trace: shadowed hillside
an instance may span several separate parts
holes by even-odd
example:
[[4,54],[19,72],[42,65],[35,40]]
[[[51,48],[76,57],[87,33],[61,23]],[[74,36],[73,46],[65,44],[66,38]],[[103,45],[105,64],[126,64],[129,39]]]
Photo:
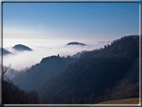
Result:
[[37,92],[33,91],[28,92],[28,93],[23,90],[22,90],[17,86],[12,83],[6,75],[5,75],[7,71],[10,67],[10,66],[8,67],[2,67],[3,71],[2,69],[2,104],[37,104],[41,103],[41,102],[38,96]]
[[[132,36],[124,37],[119,39],[115,41],[110,45],[105,45],[103,49],[95,50],[88,52],[84,53],[77,62],[70,64],[69,65],[67,69],[55,78],[53,78],[42,83],[43,84],[39,87],[38,91],[40,98],[45,99],[51,99],[51,96],[57,96],[58,100],[57,102],[60,103],[96,103],[107,100],[114,99],[118,99],[134,97],[138,97],[138,84],[139,78],[138,80],[139,69],[138,71],[139,65],[138,61],[139,55],[139,37],[136,35]],[[110,94],[106,94],[107,90],[111,90],[113,94],[119,92],[119,96],[114,96],[106,97]],[[51,102],[49,103],[55,103],[53,102],[55,101]],[[120,92],[123,91],[124,89],[124,92]],[[62,100],[65,99],[67,100]]]
[[34,65],[30,68],[29,69],[24,71],[25,72],[21,72],[17,73],[17,74],[12,80],[14,84],[19,85],[20,88],[25,90],[27,91],[32,90],[36,90],[39,85],[45,80],[47,80],[53,77],[57,77],[56,76],[67,68],[68,64],[73,62],[77,60],[76,58],[72,58],[68,56],[69,57],[63,58],[62,58],[59,56],[50,56],[52,57],[43,58],[39,64]]

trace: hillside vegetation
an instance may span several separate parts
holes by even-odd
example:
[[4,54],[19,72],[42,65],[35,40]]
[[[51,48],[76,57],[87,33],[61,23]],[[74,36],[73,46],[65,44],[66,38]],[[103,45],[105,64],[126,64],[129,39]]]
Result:
[[5,75],[7,71],[10,67],[10,66],[8,67],[2,67],[3,71],[2,69],[3,73],[2,71],[2,104],[36,104],[41,103],[41,102],[38,96],[37,92],[33,91],[28,92],[28,93],[23,90],[22,90],[17,86],[12,83],[6,75]]
[[17,73],[15,77],[12,79],[13,83],[17,85],[22,89],[26,90],[27,91],[35,90],[41,85],[43,81],[53,78],[51,77],[55,77],[67,68],[68,64],[76,61],[77,60],[76,58],[72,58],[68,56],[69,57],[63,58],[62,58],[59,56],[50,56],[52,57],[47,57],[42,59],[40,63],[32,66],[32,67],[28,69],[23,72],[21,72]]
[[[105,45],[103,49],[95,50],[87,52],[81,56],[79,60],[74,63],[70,64],[69,65],[67,69],[56,77],[45,81],[39,86],[38,91],[40,98],[41,98],[45,100],[51,99],[48,103],[98,103],[103,101],[128,98],[134,97],[138,97],[139,88],[138,90],[139,84],[138,85],[139,79],[139,64],[138,60],[139,56],[139,37],[134,35],[135,36],[131,36],[120,38],[121,39],[115,41],[110,45]],[[56,102],[53,100],[53,96],[57,98]]]

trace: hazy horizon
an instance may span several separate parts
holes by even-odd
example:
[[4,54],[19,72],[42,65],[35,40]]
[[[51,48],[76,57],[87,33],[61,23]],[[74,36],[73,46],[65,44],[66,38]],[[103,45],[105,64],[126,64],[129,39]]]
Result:
[[[31,40],[27,39],[4,39],[3,44],[3,48],[9,51],[15,55],[5,55],[3,58],[3,63],[4,65],[8,65],[11,64],[11,68],[18,70],[25,69],[23,68],[30,67],[38,63],[43,59],[41,58],[48,57],[54,55],[58,56],[57,55],[59,54],[61,57],[71,56],[77,53],[85,50],[91,50],[98,49],[102,47],[102,49],[104,45],[109,44],[112,42],[110,41],[99,41],[94,42],[94,40],[92,43],[88,42],[81,41],[61,40],[54,40],[39,39],[35,39]],[[22,44],[26,46],[27,46],[33,50],[34,51],[24,51],[20,52],[13,49],[12,47],[18,44]],[[70,42],[79,42],[87,44],[86,46],[76,46],[78,45],[72,46],[67,46],[67,42],[68,44]]]
[[[11,63],[11,67],[17,69],[21,69],[32,66],[32,65],[40,62],[43,57],[47,57],[53,55],[58,55],[63,56],[72,55],[83,50],[91,50],[102,47],[110,42],[107,43],[107,41],[112,41],[128,35],[139,34],[139,3],[3,3],[3,48],[4,48],[18,55],[15,56],[4,56],[4,64],[8,64]],[[22,44],[27,46],[33,49],[33,52],[26,52],[20,53],[12,49],[12,47],[17,44]],[[89,45],[83,47],[77,46],[70,46],[66,47],[65,45],[70,42],[79,42],[84,43]]]

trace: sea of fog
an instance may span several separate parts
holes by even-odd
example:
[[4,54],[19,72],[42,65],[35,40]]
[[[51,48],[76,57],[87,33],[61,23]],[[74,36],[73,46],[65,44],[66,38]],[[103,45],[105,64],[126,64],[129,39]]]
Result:
[[[3,48],[6,49],[14,54],[15,55],[7,55],[3,56],[3,65],[7,66],[11,64],[11,68],[13,68],[17,70],[21,70],[36,64],[37,63],[39,63],[42,59],[42,58],[54,55],[60,55],[60,57],[65,56],[65,57],[69,55],[70,57],[78,52],[80,52],[86,50],[91,50],[98,49],[102,47],[107,44],[108,44],[112,43],[109,41],[85,40],[70,40],[52,39],[16,39],[12,38],[10,39],[3,39]],[[13,49],[12,47],[17,44],[21,44],[29,47],[30,48],[34,50],[32,51],[24,51],[20,52]],[[85,46],[74,45],[67,46],[67,42],[68,44],[70,42],[78,42],[88,44]]]

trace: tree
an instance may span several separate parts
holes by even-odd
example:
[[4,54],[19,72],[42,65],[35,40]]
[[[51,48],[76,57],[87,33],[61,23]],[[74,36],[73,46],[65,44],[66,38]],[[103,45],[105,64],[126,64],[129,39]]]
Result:
[[9,68],[10,68],[11,64],[9,66],[5,66],[5,67],[1,65],[2,75],[2,81],[6,80],[7,81],[8,81],[8,77],[5,75]]
[[41,102],[39,99],[37,92],[33,91],[32,91],[28,93],[27,93],[23,90],[19,89],[19,87],[15,85],[9,80],[8,76],[6,76],[6,73],[10,67],[10,65],[6,67],[7,66],[2,66],[1,64],[2,72],[2,100],[3,104],[37,104]]

